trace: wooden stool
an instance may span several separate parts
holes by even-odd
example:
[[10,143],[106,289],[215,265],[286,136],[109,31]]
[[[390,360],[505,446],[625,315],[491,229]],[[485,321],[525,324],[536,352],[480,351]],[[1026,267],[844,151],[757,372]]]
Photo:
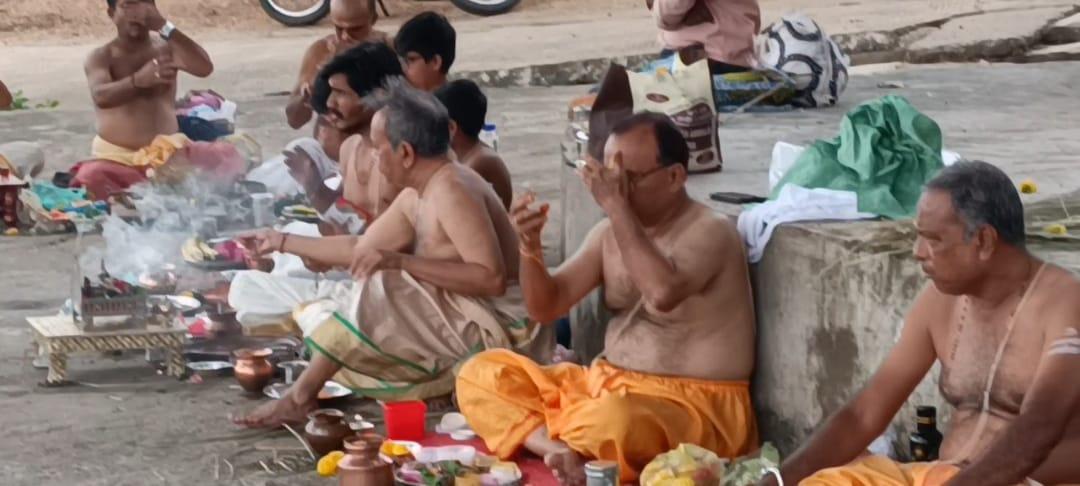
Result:
[[87,332],[78,329],[70,316],[57,315],[45,317],[29,317],[27,320],[34,332],[35,341],[38,347],[45,350],[49,355],[49,368],[46,384],[50,386],[63,384],[66,379],[67,356],[75,352],[98,352],[160,348],[166,353],[167,375],[179,378],[185,374],[185,359],[183,353],[183,347],[187,330],[177,323],[171,328],[157,327],[149,327],[145,329]]

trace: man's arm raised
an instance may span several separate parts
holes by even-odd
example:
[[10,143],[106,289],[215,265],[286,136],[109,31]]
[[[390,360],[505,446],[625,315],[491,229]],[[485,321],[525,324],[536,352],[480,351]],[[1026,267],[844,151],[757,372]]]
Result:
[[294,129],[299,129],[311,120],[314,111],[310,105],[311,91],[314,79],[323,60],[328,56],[325,40],[320,38],[307,49],[303,58],[299,75],[286,108],[286,116],[289,126]]
[[540,322],[551,322],[564,315],[587,294],[602,283],[602,239],[609,226],[608,221],[602,221],[592,229],[577,252],[558,268],[552,276],[544,263],[541,239],[542,230],[546,223],[549,206],[544,204],[535,209],[529,206],[536,201],[534,193],[528,193],[518,198],[512,205],[510,217],[518,235],[520,247],[520,264],[519,277],[530,317]]
[[[679,268],[673,260],[663,254],[646,233],[644,227],[631,208],[628,197],[628,181],[622,169],[622,157],[619,152],[612,156],[612,166],[602,166],[594,161],[587,164],[580,172],[583,181],[590,190],[597,202],[607,214],[624,262],[635,285],[640,291],[645,302],[652,308],[661,312],[671,311],[689,296],[699,293],[704,287],[719,271],[719,259],[704,259],[693,264],[691,268]],[[706,249],[715,250],[715,242],[724,240],[722,232],[718,226],[706,226],[698,229],[697,234],[705,234],[705,240],[713,240],[713,244],[706,243]],[[712,268],[702,268],[703,264]]]
[[[214,67],[209,55],[199,44],[178,29],[174,29],[169,35],[167,42],[172,54],[176,67],[181,70],[200,78],[205,78],[211,75]],[[155,31],[159,31],[165,26],[167,22],[155,6],[151,5],[147,11],[146,25]]]
[[[855,459],[883,432],[897,412],[929,370],[937,358],[927,321],[941,308],[937,303],[942,297],[929,285],[920,294],[910,311],[899,341],[870,380],[856,396],[828,419],[809,441],[782,465],[781,471],[785,484],[796,484],[820,470],[843,465]],[[775,485],[775,479],[767,478],[762,484]]]
[[1063,299],[1072,309],[1059,317],[1055,316],[1054,323],[1046,330],[1047,342],[1034,381],[1023,401],[1019,415],[1007,426],[981,457],[948,482],[948,486],[1007,486],[1021,483],[1045,461],[1061,440],[1070,422],[1080,410],[1080,305],[1072,304],[1079,301],[1080,292],[1071,292],[1073,299]]

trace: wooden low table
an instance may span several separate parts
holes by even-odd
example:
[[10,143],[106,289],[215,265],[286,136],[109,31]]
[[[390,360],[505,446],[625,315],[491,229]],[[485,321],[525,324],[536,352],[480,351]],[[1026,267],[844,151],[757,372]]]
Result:
[[187,329],[175,322],[174,327],[149,327],[145,329],[131,329],[91,332],[85,332],[77,328],[71,316],[56,315],[44,317],[28,317],[27,320],[34,332],[34,338],[39,350],[43,350],[49,354],[49,368],[46,384],[51,386],[63,384],[66,380],[68,354],[79,352],[100,352],[160,348],[166,353],[167,375],[179,378],[185,374],[185,361],[183,350]]

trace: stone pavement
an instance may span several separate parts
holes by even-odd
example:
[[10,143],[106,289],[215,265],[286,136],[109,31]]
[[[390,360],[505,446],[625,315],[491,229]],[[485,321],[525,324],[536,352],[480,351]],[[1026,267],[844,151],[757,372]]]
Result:
[[[0,423],[6,434],[0,444],[0,474],[5,485],[128,485],[201,483],[212,479],[212,457],[241,453],[232,460],[247,484],[329,484],[309,474],[294,478],[269,480],[256,462],[267,457],[250,450],[259,441],[284,435],[241,431],[227,424],[226,414],[255,404],[229,388],[230,379],[210,379],[196,386],[157,376],[137,356],[118,361],[93,356],[72,362],[72,379],[111,386],[46,390],[35,387],[45,372],[31,369],[24,354],[30,340],[24,316],[54,313],[70,289],[73,236],[0,238],[4,280],[0,284],[0,409],[7,411]],[[903,94],[943,126],[948,147],[965,155],[1001,164],[1014,178],[1031,178],[1039,183],[1042,197],[1080,187],[1075,165],[1080,147],[1074,128],[1080,124],[1080,101],[1075,95],[1073,82],[1080,74],[1080,63],[1048,63],[1033,65],[953,65],[919,69],[878,67],[875,74],[854,77],[841,107],[824,110],[728,117],[721,132],[727,162],[723,174],[692,178],[693,193],[700,198],[720,189],[762,193],[765,189],[769,152],[778,139],[799,144],[835,134],[840,116],[857,102],[892,92]],[[583,87],[490,89],[492,112],[500,127],[501,143],[518,189],[528,186],[559,208],[558,144],[562,139],[565,101],[585,91]],[[777,392],[775,402],[787,405],[763,411],[772,429],[801,435],[821,410],[857,385],[889,339],[883,334],[878,348],[864,349],[856,361],[848,354],[823,364],[798,362],[781,370],[803,370],[808,380],[823,372],[846,378],[817,391],[800,388]],[[88,109],[0,114],[0,140],[35,138],[46,142],[49,158],[46,174],[62,168],[89,143],[93,121]],[[300,133],[283,128],[280,116],[282,97],[242,97],[240,126],[261,140],[266,156]],[[882,82],[903,82],[904,89],[887,90],[876,88]],[[558,235],[549,229],[544,236],[550,249],[555,247]],[[562,211],[554,211],[550,228],[558,228]],[[792,437],[773,437],[790,444]]]

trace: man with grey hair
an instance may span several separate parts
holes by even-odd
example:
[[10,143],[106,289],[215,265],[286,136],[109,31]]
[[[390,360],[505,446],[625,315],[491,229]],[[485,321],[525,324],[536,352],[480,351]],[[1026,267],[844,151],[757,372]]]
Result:
[[[918,205],[914,256],[932,282],[919,294],[910,310],[899,341],[863,390],[829,419],[813,438],[780,468],[785,484],[815,485],[1015,485],[1031,480],[1046,484],[1080,484],[1080,364],[1080,281],[1066,270],[1040,260],[1026,251],[1023,207],[1018,192],[1003,171],[985,162],[960,162],[945,169],[929,183]],[[953,408],[951,421],[940,449],[940,462],[899,464],[882,457],[860,457],[874,438],[880,435],[936,360],[941,363],[940,389]]]
[[453,162],[449,155],[450,131],[447,110],[435,97],[394,79],[378,95],[364,101],[378,110],[371,124],[371,142],[379,170],[400,194],[360,237],[316,238],[276,235],[263,248],[311,255],[320,262],[349,268],[357,282],[351,295],[313,302],[294,313],[298,326],[307,330],[306,342],[313,353],[311,364],[281,400],[266,405],[236,422],[250,426],[270,426],[299,421],[316,406],[316,396],[331,377],[362,395],[387,400],[422,399],[448,396],[453,388],[455,371],[463,360],[484,349],[510,348],[547,363],[555,347],[552,333],[528,318],[517,282],[519,253],[517,237],[502,203],[489,184],[469,168]]

